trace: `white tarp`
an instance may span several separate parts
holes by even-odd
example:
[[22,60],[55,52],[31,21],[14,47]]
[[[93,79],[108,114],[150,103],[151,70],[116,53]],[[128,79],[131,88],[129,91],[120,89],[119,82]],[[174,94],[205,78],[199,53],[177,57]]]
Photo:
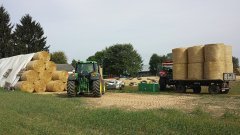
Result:
[[0,87],[6,87],[4,86],[8,85],[8,87],[13,87],[19,80],[20,79],[19,72],[25,68],[26,68],[27,63],[29,63],[33,57],[35,53],[30,53],[32,54],[20,55],[19,55],[7,58],[0,59]]

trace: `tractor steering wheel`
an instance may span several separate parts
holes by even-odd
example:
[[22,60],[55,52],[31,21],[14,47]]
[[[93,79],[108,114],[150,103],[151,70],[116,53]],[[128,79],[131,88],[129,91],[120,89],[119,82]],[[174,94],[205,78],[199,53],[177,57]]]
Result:
[[80,72],[82,73],[80,74],[84,75],[88,75],[88,72],[84,70]]

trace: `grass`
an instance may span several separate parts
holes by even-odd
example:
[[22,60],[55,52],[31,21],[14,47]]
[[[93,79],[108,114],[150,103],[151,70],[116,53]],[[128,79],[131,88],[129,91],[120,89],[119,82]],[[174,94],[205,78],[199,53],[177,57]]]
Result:
[[188,113],[173,109],[162,109],[139,111],[127,111],[113,108],[111,109],[101,109],[84,107],[84,102],[83,98],[67,98],[51,95],[40,95],[24,93],[19,91],[10,92],[0,89],[0,134],[19,134],[17,135],[26,134],[101,134],[175,134],[231,134],[240,134],[240,117],[233,112],[228,111],[220,117],[214,117],[198,108]]

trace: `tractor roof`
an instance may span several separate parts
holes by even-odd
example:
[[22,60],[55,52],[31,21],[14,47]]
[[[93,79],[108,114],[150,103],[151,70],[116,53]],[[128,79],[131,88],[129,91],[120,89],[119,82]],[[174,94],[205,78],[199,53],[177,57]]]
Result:
[[97,64],[97,62],[95,61],[80,61],[77,63],[84,64]]

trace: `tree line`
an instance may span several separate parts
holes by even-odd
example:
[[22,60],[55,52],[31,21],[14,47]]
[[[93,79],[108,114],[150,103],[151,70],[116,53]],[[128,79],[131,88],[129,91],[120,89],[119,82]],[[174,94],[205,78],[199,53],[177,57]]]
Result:
[[[121,76],[119,75],[128,76],[136,76],[139,71],[141,71],[143,63],[142,65],[142,61],[143,62],[142,58],[138,52],[136,51],[132,45],[133,44],[117,44],[107,47],[101,51],[96,52],[95,54],[87,58],[87,61],[95,61],[100,64],[103,68],[104,69],[103,71],[105,75],[110,75]],[[75,65],[77,61],[74,59],[72,62],[73,67]]]
[[49,51],[49,45],[46,45],[46,41],[47,37],[44,34],[43,28],[41,27],[40,23],[35,21],[29,14],[24,15],[20,20],[20,22],[15,25],[15,26],[11,23],[9,14],[3,6],[1,6],[0,9],[0,60],[1,58],[10,57],[16,55],[23,54],[32,53],[44,50],[45,51]]

